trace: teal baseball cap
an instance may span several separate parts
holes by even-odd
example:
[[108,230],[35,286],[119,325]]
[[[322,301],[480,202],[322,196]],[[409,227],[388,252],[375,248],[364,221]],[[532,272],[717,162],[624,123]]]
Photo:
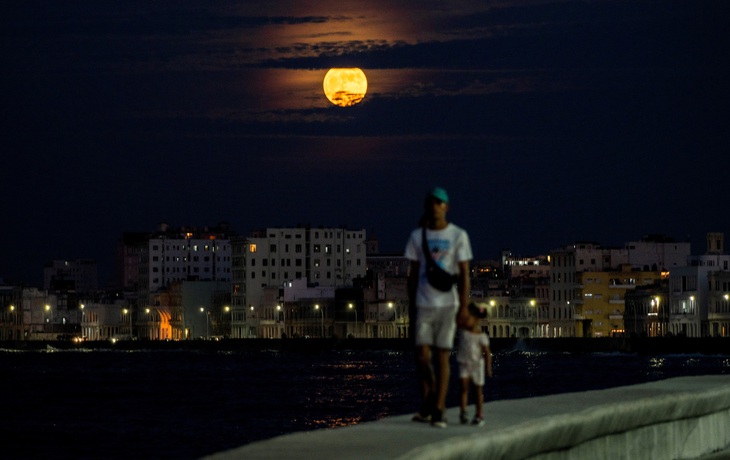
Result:
[[429,196],[437,199],[445,203],[449,203],[449,198],[447,193],[446,190],[440,187],[435,187],[430,191]]

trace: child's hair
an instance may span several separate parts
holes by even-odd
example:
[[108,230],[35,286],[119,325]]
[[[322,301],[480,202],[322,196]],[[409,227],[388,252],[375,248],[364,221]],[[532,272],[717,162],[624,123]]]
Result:
[[469,304],[468,309],[469,313],[474,317],[482,319],[487,317],[487,309],[483,307],[478,306],[474,303],[473,302]]

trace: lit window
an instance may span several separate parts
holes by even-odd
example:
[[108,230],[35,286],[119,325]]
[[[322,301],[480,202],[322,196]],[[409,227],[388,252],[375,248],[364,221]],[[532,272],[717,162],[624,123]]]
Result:
[[253,244],[253,243],[249,245],[249,251],[250,253],[254,253],[256,252],[257,248],[256,244]]

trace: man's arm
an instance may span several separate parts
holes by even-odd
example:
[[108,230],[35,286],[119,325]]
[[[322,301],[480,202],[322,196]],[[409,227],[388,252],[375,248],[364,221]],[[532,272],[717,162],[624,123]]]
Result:
[[460,327],[466,327],[469,315],[468,309],[470,288],[470,284],[469,261],[459,262],[459,271],[457,285],[460,305],[457,317],[457,325]]

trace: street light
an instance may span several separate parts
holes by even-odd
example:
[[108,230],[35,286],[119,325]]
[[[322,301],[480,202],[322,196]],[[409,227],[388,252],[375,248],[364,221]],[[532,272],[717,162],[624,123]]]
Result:
[[129,332],[130,338],[131,340],[132,330],[132,325],[131,310],[124,308],[122,311],[124,316],[129,315],[129,324],[130,330]]
[[201,313],[205,313],[206,317],[206,340],[208,340],[210,339],[209,330],[210,316],[208,311],[207,311],[202,307],[200,307],[200,309]]
[[386,307],[390,310],[394,310],[393,322],[395,323],[395,329],[396,337],[400,338],[400,332],[398,322],[398,309],[393,307],[394,306],[393,302],[388,302]]
[[[393,302],[388,302],[387,307],[389,309],[393,309],[394,307],[394,306]],[[394,312],[394,321],[398,322],[397,321],[397,308]]]
[[80,326],[81,332],[81,339],[83,340],[85,336],[84,331],[84,327],[85,313],[84,308],[85,310],[85,306],[84,304],[80,304],[81,316],[81,322]]
[[285,317],[285,313],[284,309],[281,304],[276,306],[277,314],[277,322],[281,322],[281,328],[282,332],[280,334],[280,338],[282,338],[281,336],[286,333]]
[[354,329],[355,333],[353,333],[353,337],[357,331],[357,310],[352,303],[349,303],[348,306],[349,309],[354,310],[355,318],[355,324]]
[[319,310],[321,314],[321,337],[324,338],[324,334],[323,317],[323,310],[317,303],[314,308],[316,309],[314,310]]

